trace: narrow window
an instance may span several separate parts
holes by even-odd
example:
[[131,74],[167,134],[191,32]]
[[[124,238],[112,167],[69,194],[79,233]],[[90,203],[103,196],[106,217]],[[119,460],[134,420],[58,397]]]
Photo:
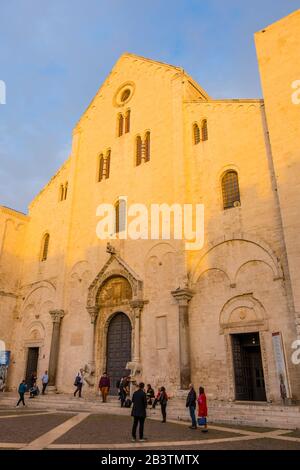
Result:
[[142,140],[140,136],[137,136],[136,141],[136,164],[137,166],[141,164],[142,160]]
[[43,238],[42,244],[41,261],[46,261],[48,256],[49,242],[50,236],[47,232]]
[[223,205],[224,209],[228,209],[234,207],[240,206],[240,196],[238,176],[237,172],[233,170],[228,170],[225,174],[222,179],[222,187],[223,201]]
[[111,155],[111,151],[109,150],[106,155],[106,160],[105,164],[106,162],[105,169],[105,178],[108,179],[110,175],[110,165]]
[[118,135],[119,137],[123,135],[123,123],[124,119],[122,114],[119,114],[118,119]]
[[98,182],[99,182],[103,179],[104,173],[103,175],[104,169],[104,158],[102,153],[99,157],[99,165]]
[[145,138],[145,162],[150,161],[150,132],[147,132]]
[[208,129],[207,120],[203,120],[202,125],[202,141],[207,141],[208,139]]
[[194,144],[196,145],[200,143],[200,130],[198,124],[195,123],[193,126],[193,134]]
[[125,133],[129,133],[130,131],[130,110],[128,110],[125,116]]
[[64,187],[61,183],[59,193],[59,201],[62,201],[64,198]]
[[64,192],[64,200],[68,199],[67,198],[68,186],[68,182],[65,183]]
[[126,228],[126,201],[123,199],[119,199],[115,205],[115,233],[119,233],[125,230]]

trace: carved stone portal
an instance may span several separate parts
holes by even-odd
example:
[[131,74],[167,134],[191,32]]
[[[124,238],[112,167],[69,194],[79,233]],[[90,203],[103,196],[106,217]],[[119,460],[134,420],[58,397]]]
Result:
[[96,300],[97,305],[104,307],[110,307],[120,305],[132,299],[132,291],[129,281],[123,277],[118,276],[107,279],[101,287],[97,295]]

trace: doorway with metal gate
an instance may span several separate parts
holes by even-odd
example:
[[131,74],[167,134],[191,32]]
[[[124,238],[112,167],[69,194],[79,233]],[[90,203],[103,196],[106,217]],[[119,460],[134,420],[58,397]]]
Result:
[[37,373],[38,366],[39,348],[37,347],[29,347],[28,350],[27,357],[27,361],[25,378],[27,386],[28,387],[30,387],[31,383],[31,378],[32,374]]
[[261,352],[259,333],[249,333],[245,334],[231,334],[232,342],[233,364],[234,368],[235,386],[235,399],[242,401],[266,401],[266,394],[263,368]]
[[121,312],[119,312],[111,319],[108,327],[107,340],[107,362],[106,369],[111,381],[111,386],[110,393],[116,396],[118,391],[117,386],[117,382],[124,376],[130,374],[130,370],[126,370],[126,364],[131,361],[131,323],[127,315]]

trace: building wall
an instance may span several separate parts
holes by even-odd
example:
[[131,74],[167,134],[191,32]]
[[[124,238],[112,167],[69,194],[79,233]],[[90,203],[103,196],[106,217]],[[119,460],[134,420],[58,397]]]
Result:
[[300,173],[299,169],[300,161],[299,136],[300,130],[300,102],[294,82],[298,81],[297,89],[300,88],[299,60],[300,38],[300,9],[292,14],[259,32],[255,36],[259,67],[266,109],[267,122],[270,136],[278,196],[279,200],[291,282],[294,307],[298,319],[300,314],[300,273],[299,269],[300,251],[300,244],[299,235],[300,224],[298,213],[300,202]]
[[[141,315],[140,344],[141,378],[155,386],[165,384],[172,393],[178,391],[180,385],[179,368],[180,363],[178,305],[171,292],[188,285],[194,294],[189,306],[191,369],[193,383],[205,385],[210,398],[234,400],[234,382],[230,338],[230,334],[259,331],[268,400],[279,400],[279,379],[277,375],[272,342],[272,333],[281,331],[288,364],[289,383],[294,397],[298,399],[299,381],[297,369],[290,363],[290,346],[296,334],[293,308],[297,278],[297,249],[290,243],[296,238],[297,218],[289,219],[288,201],[295,196],[281,175],[286,169],[287,181],[295,181],[298,156],[295,143],[285,156],[292,165],[285,169],[278,137],[278,108],[273,106],[268,80],[272,61],[259,59],[266,77],[266,111],[262,100],[213,100],[182,70],[125,53],[120,59],[75,128],[70,158],[30,206],[30,220],[22,239],[24,251],[20,257],[22,268],[12,292],[19,294],[15,320],[7,312],[8,331],[14,347],[14,364],[10,372],[10,384],[14,388],[24,375],[28,346],[40,347],[39,377],[48,366],[52,331],[52,323],[49,311],[60,309],[64,311],[61,329],[57,382],[59,391],[70,392],[77,370],[96,357],[96,384],[105,364],[105,344],[103,332],[113,311],[101,308],[95,328],[95,356],[92,349],[93,328],[87,307],[90,288],[112,256],[106,252],[106,241],[97,239],[97,206],[102,203],[115,203],[119,196],[126,196],[129,203],[203,203],[205,207],[205,240],[202,250],[186,252],[182,241],[138,240],[113,240],[112,243],[124,265],[119,266],[115,259],[106,272],[125,272],[142,285],[142,296],[146,303]],[[222,203],[221,178],[227,169],[235,169],[239,176],[241,206],[224,211]],[[135,166],[135,140],[137,135],[145,136],[146,131],[151,131],[151,161]],[[193,145],[192,124],[205,119],[208,123],[208,141]],[[109,149],[111,153],[110,177],[98,183],[99,156]],[[117,137],[117,115],[131,109],[131,128],[128,134]],[[127,83],[134,91],[132,98],[123,106],[116,106],[116,96]],[[49,256],[46,262],[40,262],[42,237],[50,232]],[[59,202],[60,186],[68,180],[68,198]],[[130,317],[133,327],[133,346],[137,334],[134,315],[128,306],[124,310]],[[288,110],[290,122],[295,122],[295,115]],[[269,142],[266,114],[270,131],[271,147]],[[296,15],[291,17],[293,31]],[[7,257],[4,266],[11,266]],[[9,245],[5,251],[9,257]]]

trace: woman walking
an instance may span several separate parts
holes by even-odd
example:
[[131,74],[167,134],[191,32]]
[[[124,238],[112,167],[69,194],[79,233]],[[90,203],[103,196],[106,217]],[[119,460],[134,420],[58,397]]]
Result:
[[168,399],[168,398],[165,387],[161,387],[160,389],[160,393],[158,401],[160,403],[161,407],[162,418],[162,423],[166,423],[166,410]]
[[202,432],[208,432],[207,425],[207,413],[208,415],[207,408],[207,402],[205,392],[203,387],[200,387],[199,389],[198,406],[198,424],[199,426],[203,426]]

